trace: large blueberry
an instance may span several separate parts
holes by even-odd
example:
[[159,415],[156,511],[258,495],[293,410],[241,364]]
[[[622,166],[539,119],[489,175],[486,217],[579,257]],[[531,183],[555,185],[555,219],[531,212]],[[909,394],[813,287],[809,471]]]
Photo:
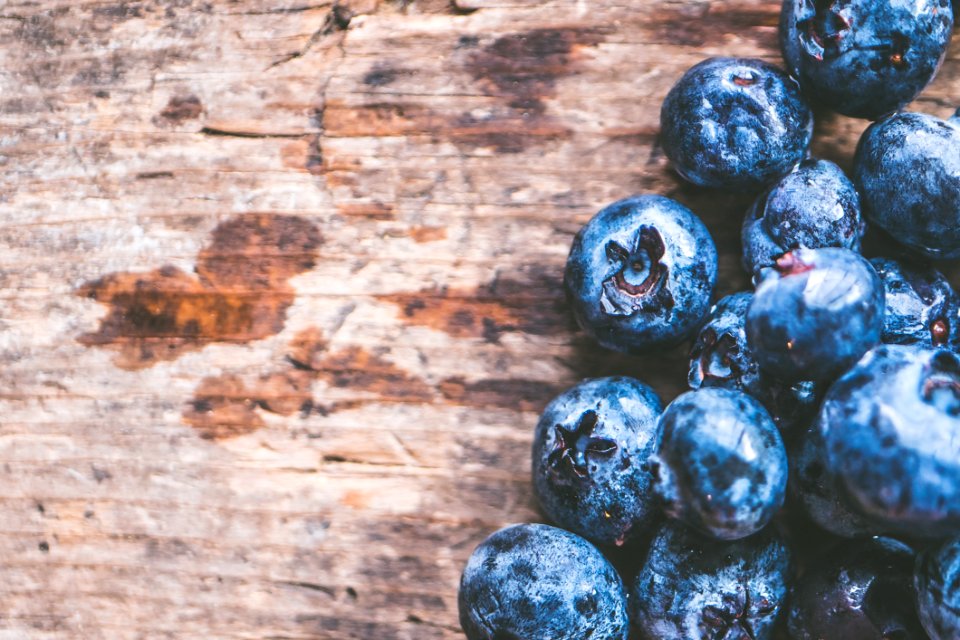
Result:
[[606,348],[636,353],[653,347],[671,346],[689,336],[697,327],[708,310],[710,298],[717,276],[717,252],[711,236],[701,221],[687,208],[668,198],[652,195],[631,197],[611,204],[595,215],[575,237],[567,262],[564,281],[568,297],[580,326]]
[[849,368],[868,350],[879,342],[883,325],[884,295],[882,283],[870,263],[859,255],[845,248],[797,249],[778,259],[774,268],[765,271],[747,315],[747,332],[750,345],[763,370],[785,380],[828,380]]
[[756,279],[762,269],[774,266],[777,259],[787,252],[802,247],[811,248],[836,247],[859,251],[864,227],[860,212],[860,200],[854,185],[837,165],[825,160],[810,159],[804,161],[794,170],[757,199],[745,217],[742,230],[743,262],[745,269]]
[[680,396],[667,407],[660,419],[657,449],[647,462],[655,479],[654,489],[667,514],[712,537],[727,540],[739,539],[755,533],[767,524],[783,503],[787,480],[787,459],[781,436],[765,409],[753,398],[740,392],[718,388],[704,388]]
[[921,113],[899,113],[869,127],[859,141],[854,161],[854,181],[860,191],[865,216],[900,243],[929,258],[943,259],[960,257],[960,117],[956,116],[946,121]]
[[715,304],[693,343],[688,380],[690,388],[695,390],[704,387],[718,387],[742,391],[759,400],[766,408],[782,433],[791,432],[798,425],[806,426],[815,414],[818,400],[816,386],[809,382],[786,384],[761,373],[759,365],[748,344],[745,325],[746,314],[753,297],[752,292],[740,292],[723,298]]
[[662,409],[661,401],[651,388],[637,380],[625,376],[584,381],[553,400],[546,408],[536,428],[533,446],[533,481],[535,493],[546,515],[561,526],[597,543],[621,545],[644,533],[656,516],[656,505],[651,494],[652,479],[644,463],[653,450],[657,421]]
[[706,539],[677,525],[665,525],[655,537],[643,565],[634,582],[631,604],[631,619],[644,638],[660,640],[695,640],[714,639],[743,640],[769,640],[772,636],[775,621],[786,597],[791,570],[791,560],[788,548],[772,528],[737,542],[720,542]]
[[960,637],[960,538],[952,538],[918,555],[915,567],[914,582],[918,610],[921,622],[931,640],[955,640]]
[[936,538],[960,532],[960,356],[951,351],[927,349],[916,345],[881,345],[873,350],[831,387],[823,403],[817,423],[826,453],[825,464],[837,481],[850,506],[882,531],[897,535]]
[[806,569],[801,579],[791,591],[788,620],[789,633],[793,640],[927,640],[917,616],[913,593],[914,552],[905,545],[888,538],[869,538],[845,542],[820,558]]
[[534,524],[509,526],[494,533],[478,546],[470,557],[461,578],[458,600],[461,625],[469,640],[529,639],[534,640],[626,640],[629,628],[625,589],[616,571],[597,549],[576,535],[550,526]]
[[952,286],[940,272],[928,266],[904,261],[900,262],[884,258],[875,258],[870,261],[883,282],[885,291],[885,317],[882,341],[886,343],[905,344],[916,343],[931,347],[954,346],[958,343],[958,300]]
[[761,60],[740,58],[710,58],[689,69],[667,95],[661,110],[661,145],[677,172],[684,178],[697,185],[733,189],[757,189],[767,185],[789,172],[805,156],[812,137],[813,115],[801,94],[799,85],[782,70]]
[[827,531],[839,536],[851,538],[882,531],[853,510],[843,494],[838,480],[827,463],[826,449],[818,428],[811,425],[792,442],[788,452],[790,466],[789,487],[791,493],[812,521]]
[[781,43],[787,67],[814,100],[834,110],[849,116],[874,119],[897,110],[914,99],[932,79],[940,66],[952,33],[953,11],[948,0],[784,0],[781,16]]

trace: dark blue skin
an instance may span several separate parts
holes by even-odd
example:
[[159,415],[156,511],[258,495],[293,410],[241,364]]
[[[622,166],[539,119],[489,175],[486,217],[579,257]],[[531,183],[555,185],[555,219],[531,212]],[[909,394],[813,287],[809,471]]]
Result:
[[653,541],[644,563],[633,584],[630,617],[644,639],[669,640],[768,640],[772,638],[775,621],[786,597],[791,570],[791,558],[788,548],[772,528],[745,539],[734,542],[720,542],[704,538],[678,525],[663,526]]
[[648,465],[654,476],[654,491],[662,503],[665,513],[707,535],[722,540],[735,540],[754,534],[768,524],[783,503],[787,484],[788,462],[781,436],[765,409],[753,398],[740,392],[717,388],[705,388],[678,396],[661,415],[656,453],[649,458]]
[[855,512],[845,498],[837,479],[826,462],[826,452],[824,444],[816,425],[812,425],[792,443],[788,455],[790,465],[789,486],[791,494],[795,497],[811,520],[825,530],[839,536],[850,538],[879,533],[883,531],[874,527],[862,516]]
[[661,109],[661,145],[677,172],[695,185],[736,190],[760,189],[788,173],[806,154],[812,137],[813,115],[801,94],[799,85],[782,70],[761,60],[742,58],[711,58],[691,67],[668,93]]
[[954,346],[958,343],[957,315],[960,310],[957,297],[951,285],[940,272],[928,266],[914,263],[900,262],[885,258],[873,258],[871,262],[884,284],[885,294],[885,317],[882,342],[896,344],[918,344],[929,347]]
[[956,640],[960,635],[960,539],[954,537],[918,555],[914,575],[914,583],[918,611],[921,622],[931,640]]
[[653,451],[658,418],[662,410],[661,401],[651,388],[637,380],[625,376],[584,381],[553,400],[546,408],[536,428],[533,446],[533,481],[535,493],[546,515],[559,525],[596,543],[620,546],[646,533],[657,517],[657,506],[651,493],[652,477],[643,463]]
[[916,538],[937,538],[960,532],[960,355],[945,349],[934,350],[912,345],[881,345],[873,350],[832,386],[822,406],[817,425],[826,453],[824,463],[834,477],[847,503],[879,532]]
[[711,236],[701,221],[687,208],[668,198],[652,195],[632,197],[613,203],[596,214],[575,237],[566,265],[564,282],[567,296],[580,326],[603,346],[617,351],[636,352],[673,345],[688,337],[699,325],[708,310],[717,275],[717,252]]
[[688,378],[689,387],[695,390],[704,387],[718,387],[742,391],[759,400],[767,409],[781,433],[785,434],[809,423],[815,415],[818,401],[817,390],[813,383],[805,382],[789,385],[762,374],[757,361],[749,347],[746,334],[746,314],[753,297],[752,292],[740,292],[723,298],[712,308],[709,316],[694,341]]
[[882,283],[870,263],[859,255],[845,248],[797,249],[778,259],[774,268],[765,271],[747,315],[747,333],[750,346],[764,371],[783,380],[802,380],[829,381],[853,365],[862,355],[879,342],[883,325],[884,295]]
[[859,252],[861,239],[865,228],[860,211],[860,199],[853,184],[838,166],[826,160],[808,159],[757,199],[745,217],[742,229],[743,266],[756,282],[762,269],[774,266],[777,259],[789,251],[803,247],[810,248],[837,247]]
[[931,259],[960,258],[960,117],[943,120],[920,113],[899,113],[869,127],[859,141],[854,161],[853,179],[860,192],[865,216],[897,241],[919,254]]
[[626,593],[622,581],[613,567],[597,549],[576,535],[550,526],[535,524],[520,524],[498,530],[478,546],[470,557],[461,578],[458,600],[461,625],[468,639],[475,640],[626,640],[629,628]]
[[801,579],[791,590],[787,620],[790,636],[794,640],[842,639],[847,640],[927,640],[918,618],[913,593],[914,552],[908,546],[888,538],[869,538],[864,540],[853,540],[843,543],[807,567]]
[[847,116],[874,119],[899,109],[914,99],[933,78],[940,66],[952,33],[953,13],[949,0],[784,0],[781,15],[780,35],[784,58],[792,75],[798,78],[805,92],[816,102]]

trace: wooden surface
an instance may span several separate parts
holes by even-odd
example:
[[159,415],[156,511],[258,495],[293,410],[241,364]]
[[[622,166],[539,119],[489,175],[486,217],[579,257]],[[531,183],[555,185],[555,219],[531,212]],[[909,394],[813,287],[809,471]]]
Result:
[[[684,350],[637,359],[601,353],[573,328],[560,293],[561,269],[573,234],[600,205],[635,192],[654,191],[677,197],[705,218],[722,250],[721,294],[747,286],[737,257],[740,218],[750,198],[689,189],[670,173],[656,142],[659,102],[682,71],[708,54],[757,55],[776,61],[776,1],[460,0],[311,2],[307,0],[1,0],[0,5],[0,520],[0,638],[196,638],[459,639],[455,590],[462,565],[475,544],[504,523],[538,519],[527,476],[530,434],[539,410],[554,394],[583,377],[626,372],[653,383],[667,400],[684,388]],[[847,166],[863,123],[832,117],[819,121],[815,151]],[[956,55],[915,108],[946,116],[960,87]]]

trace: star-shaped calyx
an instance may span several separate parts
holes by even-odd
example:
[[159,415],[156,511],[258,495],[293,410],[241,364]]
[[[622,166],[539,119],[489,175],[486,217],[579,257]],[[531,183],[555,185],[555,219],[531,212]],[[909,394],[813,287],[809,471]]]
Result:
[[662,262],[665,252],[665,246],[659,230],[649,226],[642,226],[636,233],[631,246],[627,248],[615,240],[609,241],[606,246],[607,259],[618,268],[603,284],[600,304],[606,314],[618,316],[629,316],[638,311],[663,307],[669,309],[674,306],[674,300],[666,285],[669,273],[669,267]]
[[553,470],[558,473],[572,472],[577,478],[584,479],[589,478],[589,458],[596,456],[608,458],[617,450],[617,444],[612,440],[593,436],[598,420],[597,412],[590,409],[581,415],[575,428],[570,429],[560,424],[554,426],[556,439],[555,447],[548,457],[548,463]]
[[706,330],[700,340],[695,343],[691,353],[694,380],[701,384],[709,380],[724,382],[736,380],[744,373],[738,361],[740,354],[740,347],[735,336],[725,332],[718,336],[717,332],[711,328]]
[[837,57],[841,51],[841,41],[849,31],[851,26],[850,21],[843,13],[848,3],[844,0],[807,0],[809,17],[799,22],[798,27],[801,41],[808,54],[818,60],[831,59]]
[[748,589],[738,590],[737,596],[723,595],[721,606],[708,606],[703,609],[702,620],[712,634],[709,640],[724,640],[728,638],[738,638],[745,637],[751,640],[755,640],[756,636],[752,621],[751,616],[763,617],[772,614],[777,608],[765,598],[756,603],[755,611],[751,611],[751,598]]

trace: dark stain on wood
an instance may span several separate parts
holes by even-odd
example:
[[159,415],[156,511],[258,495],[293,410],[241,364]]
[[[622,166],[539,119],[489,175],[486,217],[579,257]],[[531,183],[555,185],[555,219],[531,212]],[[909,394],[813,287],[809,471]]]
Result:
[[313,268],[322,237],[314,224],[300,217],[274,214],[254,214],[231,219],[217,226],[210,244],[200,251],[194,276],[170,265],[145,273],[113,273],[81,286],[76,293],[106,305],[111,309],[96,331],[77,338],[83,345],[107,347],[118,351],[116,365],[128,369],[145,368],[215,342],[244,343],[274,335],[282,329],[286,312],[295,298],[288,279]]
[[180,124],[185,121],[199,118],[203,111],[203,104],[197,96],[190,94],[191,95],[175,96],[171,97],[164,109],[160,111],[159,117],[173,124]]
[[[582,48],[603,42],[604,30],[597,28],[548,28],[501,36],[481,49],[479,37],[462,36],[455,50],[452,64],[457,65],[488,94],[497,98],[499,104],[481,116],[471,112],[451,114],[440,113],[421,104],[383,100],[360,105],[347,105],[333,100],[327,103],[323,121],[325,134],[334,137],[419,135],[439,140],[447,140],[467,149],[489,147],[503,153],[520,153],[531,145],[562,140],[572,135],[571,130],[547,114],[547,100],[554,96],[557,80],[578,73]],[[393,82],[408,71],[374,65],[364,78],[366,86],[383,86]]]
[[503,99],[505,107],[481,119],[467,112],[453,121],[453,140],[467,146],[492,147],[501,153],[520,153],[531,145],[548,139],[556,141],[570,136],[570,130],[547,116],[545,100],[553,96],[557,80],[576,73],[580,49],[585,46],[595,46],[603,40],[602,30],[589,28],[545,28],[500,37],[479,51],[470,51],[465,66],[466,70],[488,93]]
[[563,385],[537,380],[512,379],[485,379],[469,381],[462,377],[452,377],[441,382],[439,388],[443,397],[447,402],[464,406],[509,408],[521,411],[542,411],[548,402],[564,390]]
[[[427,403],[436,401],[465,406],[506,408],[522,411],[541,411],[547,402],[562,391],[562,385],[535,380],[515,379],[486,379],[469,381],[462,377],[447,378],[435,386],[377,354],[355,345],[331,351],[327,340],[320,329],[311,327],[297,333],[290,342],[284,360],[249,383],[233,373],[205,378],[183,410],[183,421],[197,430],[202,438],[218,440],[246,435],[265,426],[264,413],[287,417],[298,416],[303,419],[315,414],[326,416],[338,411],[358,408],[369,401],[380,402]],[[332,387],[370,395],[368,399],[354,398],[329,402],[312,394],[312,385],[322,380]]]
[[323,380],[335,387],[373,394],[378,401],[429,401],[434,398],[434,392],[426,382],[381,357],[357,346],[351,346],[329,353],[327,339],[317,327],[311,327],[297,333],[289,344],[284,362],[264,373],[249,385],[236,375],[228,374],[204,379],[183,411],[183,422],[197,429],[203,438],[217,440],[245,435],[265,426],[262,412],[288,417],[298,415],[303,419],[315,412],[322,415],[357,406],[355,400],[325,404],[312,396],[311,387],[316,380]]
[[369,72],[364,76],[362,81],[364,85],[371,87],[379,87],[386,86],[392,83],[399,77],[410,73],[409,71],[384,64],[381,62],[376,62]]
[[595,46],[603,40],[603,34],[597,29],[579,28],[545,28],[500,37],[483,49],[470,55],[467,64],[467,71],[494,95],[503,97],[510,108],[541,114],[545,108],[543,99],[552,96],[555,83],[558,79],[576,72],[577,49],[584,46]]
[[519,273],[517,278],[499,278],[472,289],[429,289],[411,293],[401,293],[378,296],[379,300],[397,305],[401,310],[401,319],[407,324],[423,326],[442,331],[456,338],[481,338],[493,344],[506,332],[520,332],[536,335],[550,335],[572,331],[575,327],[566,305],[562,284],[562,268],[555,272],[535,270]]

